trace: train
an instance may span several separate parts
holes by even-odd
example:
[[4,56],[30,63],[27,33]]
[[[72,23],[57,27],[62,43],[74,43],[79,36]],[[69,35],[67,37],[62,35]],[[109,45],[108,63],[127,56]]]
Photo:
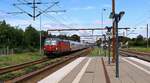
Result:
[[56,38],[49,38],[45,39],[45,40],[43,48],[44,54],[49,57],[54,57],[55,55],[66,54],[64,53],[69,53],[84,49],[89,47],[89,45],[84,43],[74,41],[68,40],[64,40]]

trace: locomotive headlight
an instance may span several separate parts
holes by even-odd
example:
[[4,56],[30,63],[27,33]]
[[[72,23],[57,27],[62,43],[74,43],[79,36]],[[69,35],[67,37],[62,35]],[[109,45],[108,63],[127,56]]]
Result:
[[58,50],[57,46],[56,49],[57,50]]

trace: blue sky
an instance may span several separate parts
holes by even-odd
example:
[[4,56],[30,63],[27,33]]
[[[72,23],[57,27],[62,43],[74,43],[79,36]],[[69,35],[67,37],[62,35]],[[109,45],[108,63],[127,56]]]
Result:
[[[44,15],[42,15],[42,29],[45,30],[53,28],[93,28],[100,27],[101,29],[101,19],[102,9],[105,8],[106,10],[107,11],[103,11],[104,25],[105,26],[111,26],[111,20],[108,18],[111,11],[111,0],[58,0],[57,1],[61,2],[56,6],[50,9],[53,10],[64,10],[68,11],[64,13],[60,13],[54,14],[56,13],[51,13]],[[120,12],[121,11],[125,11],[125,15],[124,16],[119,24],[119,27],[131,27],[131,30],[127,33],[131,33],[129,32],[135,29],[132,28],[138,28],[133,32],[138,34],[131,34],[127,36],[131,37],[135,37],[139,34],[142,34],[144,37],[146,34],[146,25],[147,23],[150,24],[150,1],[148,0],[116,0],[116,13]],[[31,18],[25,14],[11,15],[6,14],[6,12],[10,12],[19,11],[18,9],[11,5],[14,3],[17,3],[17,0],[1,0],[0,3],[0,20],[4,20],[4,19],[9,23],[14,26],[18,26],[23,29],[30,24],[31,24],[37,28],[38,30],[39,28],[39,18],[36,19],[36,21],[33,21],[32,18]],[[90,31],[83,31],[79,32],[73,32],[78,34],[83,35],[91,34]],[[26,6],[20,6],[24,9],[29,12],[33,11],[32,10],[32,9]],[[56,1],[56,0],[36,0],[38,1],[49,2]],[[38,6],[42,9],[43,9],[47,8],[50,4],[43,6]],[[100,34],[103,32],[101,31],[95,31],[94,35],[95,34]],[[66,32],[62,32],[62,34],[71,34],[72,32],[71,33]],[[120,31],[120,35],[123,32],[125,31]],[[31,0],[26,0],[29,1],[33,1]],[[66,26],[62,25],[65,24]],[[24,0],[19,0],[22,1]]]

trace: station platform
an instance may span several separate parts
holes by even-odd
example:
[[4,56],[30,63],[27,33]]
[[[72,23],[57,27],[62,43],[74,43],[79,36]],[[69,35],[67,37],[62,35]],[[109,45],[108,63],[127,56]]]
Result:
[[115,77],[115,64],[108,64],[107,58],[103,57],[80,57],[62,68],[55,72],[43,79],[38,82],[39,83],[150,83],[150,64],[149,62],[141,61],[135,58],[129,57],[126,58],[122,57],[120,59],[120,77],[118,78]]

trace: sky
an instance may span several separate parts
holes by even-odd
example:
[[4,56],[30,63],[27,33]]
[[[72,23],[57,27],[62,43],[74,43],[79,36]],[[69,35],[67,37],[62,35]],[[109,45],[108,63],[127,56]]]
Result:
[[[54,13],[50,12],[46,14],[42,14],[41,16],[42,22],[42,30],[66,28],[102,28],[102,14],[103,16],[103,27],[112,25],[112,21],[109,17],[111,10],[111,4],[112,4],[111,0],[35,0],[37,1],[41,1],[45,3],[50,2],[49,4],[37,5],[39,9],[37,9],[37,11],[44,10],[48,7],[52,5],[54,1],[59,1],[59,3],[58,4],[53,6],[49,11],[67,10],[65,11],[67,12],[62,12]],[[126,27],[130,27],[131,29],[127,32],[127,36],[130,37],[135,37],[140,34],[146,37],[146,24],[150,24],[150,0],[116,0],[116,13],[118,13],[121,11],[125,11],[125,14],[119,23],[119,27],[123,28]],[[25,14],[7,14],[5,13],[12,12],[19,12],[21,11],[12,5],[14,3],[19,3],[25,1],[23,0],[1,0],[0,3],[0,20],[7,20],[5,21],[13,26],[20,26],[18,27],[24,29],[30,24],[37,28],[36,29],[40,30],[40,20],[38,16],[34,22],[32,18]],[[72,32],[68,32],[64,31],[66,32],[52,32],[55,34],[72,34],[87,35],[91,34],[91,31],[81,31],[77,32],[73,31]],[[32,10],[31,6],[21,5],[18,6],[22,8],[22,9],[32,14]],[[105,33],[105,31],[94,31],[95,36],[96,35],[100,35]],[[121,36],[125,30],[120,30],[119,33]],[[101,10],[106,8],[106,11]],[[26,0],[30,2],[33,0]],[[149,34],[150,36],[150,31]]]

